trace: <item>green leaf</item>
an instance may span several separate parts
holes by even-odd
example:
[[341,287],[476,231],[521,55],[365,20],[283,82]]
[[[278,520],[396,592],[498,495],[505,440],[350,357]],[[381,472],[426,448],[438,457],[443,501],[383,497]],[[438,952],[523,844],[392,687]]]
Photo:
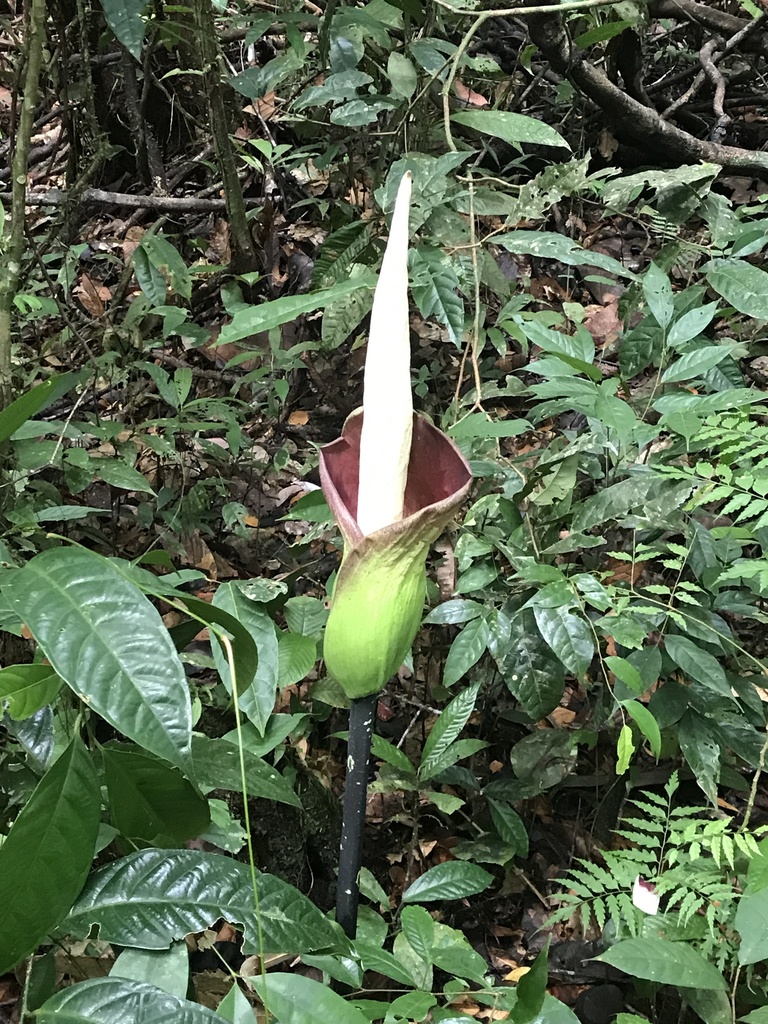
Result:
[[147,5],[146,0],[101,0],[102,6],[107,23],[116,37],[136,60],[140,60],[142,44],[145,30],[145,21],[142,15]]
[[106,458],[90,458],[90,467],[98,479],[102,480],[110,486],[120,489],[153,494],[153,490],[143,475],[133,467],[118,459]]
[[702,376],[708,371],[718,364],[735,349],[736,345],[715,345],[706,346],[687,352],[674,362],[664,373],[661,379],[662,383],[668,383],[691,380]]
[[562,606],[553,608],[534,606],[533,610],[537,625],[543,638],[568,671],[579,677],[585,674],[594,655],[594,642],[591,630],[585,619]]
[[402,903],[413,903],[459,899],[484,891],[493,881],[493,875],[474,864],[457,861],[450,861],[438,865],[430,869],[413,882],[403,894]]
[[616,774],[621,775],[625,773],[628,768],[635,751],[633,741],[631,728],[625,724],[621,728],[617,745],[617,757]]
[[254,1024],[254,1010],[250,1003],[241,990],[237,981],[234,981],[227,995],[222,999],[217,1008],[217,1014],[232,1024]]
[[696,781],[713,805],[717,807],[717,786],[719,782],[721,750],[712,722],[690,707],[682,717],[678,725],[678,739],[681,750],[693,773]]
[[111,823],[125,837],[137,845],[150,845],[158,847],[170,847],[177,846],[203,833],[210,823],[210,814],[207,802],[178,769],[141,752],[124,746],[111,744],[102,748]]
[[[235,664],[239,705],[250,720],[262,734],[274,709],[278,676],[278,641],[276,627],[263,605],[249,599],[237,581],[220,585],[214,596],[213,605],[227,612],[240,622],[253,641],[257,652],[257,659]],[[217,644],[213,650],[214,660],[220,677],[231,693],[231,681],[225,651]]]
[[86,980],[58,992],[35,1013],[37,1024],[222,1024],[222,1018],[212,1011],[198,1004],[179,998],[145,982],[108,977]]
[[487,620],[481,617],[473,619],[467,623],[454,640],[448,653],[444,668],[443,685],[448,689],[457,682],[479,661],[486,649],[490,634],[490,630]]
[[683,345],[700,335],[709,325],[716,315],[719,304],[718,302],[712,302],[688,311],[673,323],[668,333],[667,339],[669,344],[676,347]]
[[313,668],[317,658],[317,642],[313,638],[290,632],[284,632],[279,635],[278,650],[278,687],[282,689],[304,679]]
[[703,267],[708,282],[714,290],[739,312],[760,320],[768,320],[768,273],[746,261],[733,259],[714,259]]
[[98,830],[101,801],[98,783],[90,756],[79,738],[75,738],[41,780],[15,821],[0,849],[0,898],[5,924],[0,935],[0,974],[8,971],[27,955],[61,922],[84,884],[93,858]]
[[11,438],[22,425],[33,416],[47,407],[72,388],[78,382],[78,375],[73,372],[53,376],[24,392],[0,412],[0,445]]
[[524,858],[528,856],[528,835],[523,821],[511,805],[507,803],[488,798],[487,802],[493,822],[499,837],[515,851],[515,855]]
[[663,328],[668,326],[674,315],[674,305],[671,285],[668,276],[657,264],[652,262],[649,266],[643,278],[643,294],[647,305],[657,323]]
[[131,979],[135,981],[147,983],[182,1000],[187,993],[189,982],[189,951],[185,942],[181,940],[172,944],[169,949],[159,950],[126,949],[119,953],[109,974],[111,978]]
[[445,769],[448,749],[458,736],[472,713],[479,691],[480,683],[468,687],[455,697],[442,712],[432,729],[423,748],[421,763],[418,772],[419,779],[424,782]]
[[327,289],[307,294],[286,296],[267,302],[237,310],[230,324],[223,326],[216,344],[228,344],[241,341],[250,336],[294,320],[301,315],[323,308],[360,289],[372,290],[375,286],[376,278],[370,274],[340,282]]
[[[61,929],[83,937],[93,925],[98,925],[100,939],[119,945],[149,949],[165,948],[188,933],[208,929],[219,917],[244,928],[244,953],[259,953],[259,927],[249,865],[226,857],[192,850],[141,850],[103,867],[93,873]],[[341,934],[337,925],[327,919],[311,901],[292,886],[271,875],[256,872],[261,930],[264,944],[262,952],[303,952],[338,947]]]
[[432,948],[435,937],[435,922],[427,910],[419,906],[407,906],[402,909],[401,924],[403,933],[412,949],[423,962],[429,965],[432,961]]
[[511,419],[492,421],[484,413],[469,413],[446,431],[452,438],[457,439],[484,437],[506,437],[517,436],[531,429],[531,424],[525,419]]
[[623,703],[623,708],[638,726],[642,734],[648,739],[653,755],[658,759],[661,755],[661,736],[659,726],[651,711],[644,705],[636,701],[630,700]]
[[56,672],[90,707],[126,736],[158,756],[191,771],[191,709],[189,691],[183,667],[158,612],[136,586],[108,560],[81,548],[54,548],[37,555],[15,574],[7,596],[18,615],[25,622]]
[[[223,739],[195,735],[192,741],[192,750],[196,780],[204,792],[219,789],[240,793],[242,789],[239,749],[235,744]],[[278,770],[246,749],[243,754],[247,792],[248,797],[268,799],[301,808],[300,799]]]
[[287,52],[280,54],[262,66],[251,67],[229,79],[229,84],[238,92],[250,99],[254,100],[273,90],[283,81],[304,67],[304,59],[290,48]]
[[0,704],[7,702],[9,715],[16,720],[22,720],[31,716],[44,707],[52,703],[64,683],[50,666],[42,664],[24,664],[11,666],[0,670]]
[[314,980],[295,973],[271,973],[265,978],[252,978],[248,980],[270,1012],[283,1024],[368,1024],[368,1019],[362,1012],[331,989]]
[[517,985],[517,1002],[514,1009],[514,1018],[515,1024],[528,1024],[538,1016],[541,1010],[547,993],[548,973],[548,957],[550,940],[548,936],[547,941],[528,972],[521,977]]
[[192,291],[192,280],[189,272],[177,249],[162,235],[147,232],[143,237],[140,245],[152,266],[163,274],[172,290],[183,297],[189,299]]
[[389,56],[387,66],[387,75],[392,85],[393,93],[404,99],[410,99],[416,90],[418,82],[417,70],[409,59],[396,51],[392,51]]
[[562,665],[536,628],[534,616],[530,609],[525,609],[512,618],[510,635],[500,654],[496,654],[497,665],[507,688],[520,702],[526,714],[535,722],[547,716],[561,702],[564,686],[564,675]]
[[606,656],[604,660],[607,667],[616,677],[622,683],[636,694],[642,694],[647,688],[637,668],[624,658],[616,656]]
[[735,701],[724,670],[716,658],[689,639],[678,635],[668,635],[665,639],[665,650],[676,665],[689,677],[719,696]]
[[513,253],[530,255],[553,259],[567,265],[584,266],[593,266],[623,278],[636,278],[635,274],[614,258],[582,248],[573,240],[556,232],[547,232],[527,230],[516,230],[507,234],[494,237],[494,243]]
[[768,959],[768,887],[758,892],[742,896],[737,905],[735,926],[741,937],[738,956],[740,965],[748,965]]
[[706,1024],[733,1024],[733,1014],[729,994],[720,990],[686,988],[682,994],[685,1001],[701,1019]]
[[568,142],[554,129],[543,122],[531,117],[510,112],[494,110],[488,111],[461,111],[453,114],[451,119],[455,122],[500,139],[515,147],[521,143],[558,147],[570,149]]
[[372,293],[366,289],[349,293],[342,299],[327,306],[322,319],[322,345],[324,350],[334,350],[342,344],[355,332],[372,308]]
[[475,619],[484,613],[485,608],[481,603],[466,599],[451,599],[437,606],[424,618],[424,624],[460,624]]
[[682,942],[673,942],[660,938],[638,937],[619,941],[595,959],[609,964],[636,978],[683,988],[696,988],[712,990],[726,990],[727,984],[721,973],[694,948]]
[[412,277],[412,294],[422,316],[426,318],[434,315],[447,328],[451,340],[459,347],[462,343],[464,328],[464,307],[463,302],[457,291],[459,282],[451,261],[440,249],[423,245],[409,251],[409,265]]

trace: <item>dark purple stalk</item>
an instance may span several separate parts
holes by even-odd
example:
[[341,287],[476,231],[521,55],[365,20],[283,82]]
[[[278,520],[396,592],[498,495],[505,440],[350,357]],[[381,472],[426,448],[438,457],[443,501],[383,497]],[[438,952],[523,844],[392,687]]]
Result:
[[365,819],[369,763],[373,729],[376,713],[378,694],[350,700],[349,731],[347,767],[339,861],[336,907],[336,918],[347,936],[352,939],[356,934],[359,897],[358,878],[362,860],[362,844]]

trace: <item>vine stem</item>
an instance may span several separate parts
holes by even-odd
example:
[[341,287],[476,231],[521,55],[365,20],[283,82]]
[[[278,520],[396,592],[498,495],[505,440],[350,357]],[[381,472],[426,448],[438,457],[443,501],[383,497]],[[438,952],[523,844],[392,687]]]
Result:
[[346,783],[345,787],[339,861],[336,908],[336,918],[348,938],[354,938],[356,933],[359,898],[359,883],[358,878],[362,861],[362,842],[365,818],[369,764],[373,730],[378,694],[350,700],[349,730]]

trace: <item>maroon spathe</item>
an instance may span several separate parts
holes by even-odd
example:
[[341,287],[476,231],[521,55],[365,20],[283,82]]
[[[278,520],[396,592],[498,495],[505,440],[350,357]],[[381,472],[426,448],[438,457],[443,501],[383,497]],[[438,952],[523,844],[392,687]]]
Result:
[[[401,524],[413,517],[432,519],[435,514],[442,520],[447,504],[452,510],[464,498],[471,481],[471,472],[465,459],[453,442],[422,415],[414,413],[412,443]],[[360,440],[364,413],[362,408],[354,411],[346,420],[340,438],[320,450],[320,470],[322,488],[347,544],[355,548],[364,538],[357,522],[357,509],[359,478]],[[383,530],[390,530],[399,524],[393,524]]]

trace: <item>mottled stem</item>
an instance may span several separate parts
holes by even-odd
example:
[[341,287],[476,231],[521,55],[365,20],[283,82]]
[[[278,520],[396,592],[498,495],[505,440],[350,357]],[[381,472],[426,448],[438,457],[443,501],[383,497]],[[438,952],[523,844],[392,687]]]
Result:
[[362,697],[350,701],[347,767],[339,863],[336,909],[336,918],[347,936],[354,939],[357,926],[359,895],[358,877],[362,858],[362,843],[365,819],[369,761],[378,694]]

